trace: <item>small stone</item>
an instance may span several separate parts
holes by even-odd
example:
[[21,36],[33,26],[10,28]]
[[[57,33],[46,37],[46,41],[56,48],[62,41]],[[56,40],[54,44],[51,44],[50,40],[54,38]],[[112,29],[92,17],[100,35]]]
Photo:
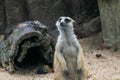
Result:
[[45,68],[44,67],[40,67],[37,71],[37,74],[46,74],[47,72]]
[[96,57],[99,58],[103,55],[100,54],[96,54]]

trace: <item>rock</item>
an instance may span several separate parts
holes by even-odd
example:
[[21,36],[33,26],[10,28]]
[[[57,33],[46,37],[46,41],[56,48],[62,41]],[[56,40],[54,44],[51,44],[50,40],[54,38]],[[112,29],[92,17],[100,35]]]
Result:
[[6,28],[6,19],[5,12],[4,1],[2,0],[0,0],[0,34],[3,34]]
[[46,68],[44,67],[46,66],[43,66],[39,68],[36,73],[39,74],[46,74],[47,72]]
[[64,5],[62,1],[63,0],[27,0],[28,8],[29,21],[30,20],[38,20],[43,23],[50,27],[50,29],[53,28],[54,30],[55,26],[55,22],[59,16],[64,15],[65,15],[65,13],[64,8],[65,10]]
[[[99,17],[98,5],[96,0],[93,0],[90,2],[86,0],[23,0],[25,1],[18,0],[1,0],[0,11],[0,16],[3,16],[0,19],[0,26],[2,26],[0,32],[3,33],[6,28],[13,28],[13,25],[27,20],[37,20],[43,23],[49,27],[50,30],[51,28],[51,33],[55,38],[55,40],[58,33],[56,29],[55,23],[58,18],[58,17],[63,16],[69,16],[73,18],[77,23],[77,26],[79,27],[75,28],[79,31],[76,31],[77,35],[81,37],[83,37],[89,34],[89,33],[96,32],[91,28],[95,28],[96,30],[96,27],[91,27],[93,26],[97,26],[99,25],[99,21],[100,20],[96,20],[97,22],[92,22],[98,15]],[[79,30],[78,30],[79,28],[83,28]],[[87,28],[89,27],[90,29]],[[2,2],[4,1],[4,3]],[[4,4],[4,6],[2,5]]]
[[90,19],[90,20],[79,25],[76,25],[75,28],[75,32],[78,36],[78,38],[81,38],[86,37],[94,33],[101,31],[101,25],[99,16],[97,17],[96,17],[92,19]]
[[27,20],[27,12],[26,7],[25,0],[5,0],[5,5],[4,3],[5,7],[6,15],[7,25],[9,26],[10,25],[14,25]]
[[100,54],[96,54],[97,59],[98,58],[102,57],[102,55]]

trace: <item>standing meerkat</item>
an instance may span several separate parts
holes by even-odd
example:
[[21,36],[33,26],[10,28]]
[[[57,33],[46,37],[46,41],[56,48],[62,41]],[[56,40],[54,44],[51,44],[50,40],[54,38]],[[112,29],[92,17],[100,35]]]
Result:
[[74,26],[73,24],[75,21],[69,17],[61,17],[57,20],[56,25],[58,29],[59,33],[59,34],[55,49],[54,62],[54,69],[55,73],[54,76],[54,80],[87,80],[88,72],[87,68],[86,67],[84,58],[83,53],[81,46],[78,41],[75,34],[74,33],[73,28],[74,30],[73,26]]

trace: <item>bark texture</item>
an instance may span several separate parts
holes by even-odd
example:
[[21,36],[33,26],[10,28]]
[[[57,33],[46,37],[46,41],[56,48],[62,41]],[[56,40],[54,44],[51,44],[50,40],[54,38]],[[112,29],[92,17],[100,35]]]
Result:
[[120,1],[118,0],[114,1],[116,0],[108,0],[110,1],[106,0],[98,0],[100,13],[101,21],[102,25],[102,29],[104,41],[109,45],[107,46],[114,47],[112,48],[117,49],[118,48],[120,44],[119,45],[120,41],[120,21],[119,23],[120,19],[120,13],[119,15],[120,9]]
[[47,66],[48,64],[51,68],[53,64],[53,59],[54,43],[52,37],[49,35],[47,27],[38,21],[29,21],[22,23],[18,25],[14,26],[14,28],[9,30],[10,32],[5,40],[2,40],[0,43],[0,59],[1,63],[5,69],[9,71],[11,73],[17,69],[30,68],[30,66],[38,66],[40,63],[42,67],[43,66],[47,64]]
[[[5,34],[4,32],[6,28],[10,28],[14,27],[10,25],[12,25],[20,23],[26,21],[37,20],[43,23],[48,26],[51,31],[52,34],[57,38],[58,34],[57,36],[58,33],[56,29],[55,23],[58,18],[58,17],[63,16],[69,16],[73,18],[76,22],[77,24],[77,28],[78,31],[76,33],[78,33],[79,36],[82,37],[86,36],[88,34],[95,33],[91,31],[91,30],[94,27],[89,26],[86,27],[88,27],[90,27],[86,29],[85,26],[82,25],[86,24],[84,25],[89,25],[89,21],[91,24],[91,21],[95,18],[99,16],[99,12],[98,7],[97,0],[87,1],[89,0],[0,0],[0,19],[0,34]],[[95,24],[93,22],[92,25],[96,27],[96,23],[98,23],[99,26],[99,22],[96,22]],[[79,30],[78,29],[81,28],[82,28],[83,33]],[[95,30],[97,28],[93,29]],[[90,30],[86,30],[89,29],[90,29]],[[99,29],[98,27],[97,29]],[[96,31],[97,33],[97,30]]]

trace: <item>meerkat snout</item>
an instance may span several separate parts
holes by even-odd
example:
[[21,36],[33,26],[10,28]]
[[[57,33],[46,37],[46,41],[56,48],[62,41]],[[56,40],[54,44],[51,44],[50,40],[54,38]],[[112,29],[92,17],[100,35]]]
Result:
[[60,22],[60,26],[64,27],[66,24],[64,22]]

